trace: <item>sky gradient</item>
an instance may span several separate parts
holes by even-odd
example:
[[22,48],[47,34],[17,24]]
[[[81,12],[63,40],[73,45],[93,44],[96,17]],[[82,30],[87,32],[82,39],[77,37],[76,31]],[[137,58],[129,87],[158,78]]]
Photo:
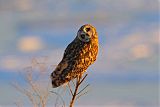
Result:
[[[13,0],[0,0],[0,107],[13,106],[17,99],[26,99],[12,87],[10,83],[14,81],[19,82],[25,86],[24,82],[21,78],[18,71],[22,71],[27,67],[32,66],[32,59],[35,58],[40,62],[46,61],[48,67],[58,64],[62,57],[65,48],[75,37],[78,30],[83,24],[89,23],[96,26],[99,37],[99,41],[100,47],[97,61],[93,65],[89,67],[87,81],[90,85],[91,91],[80,99],[76,104],[78,106],[92,106],[119,107],[158,107],[158,102],[159,98],[158,94],[159,88],[159,47],[160,43],[159,34],[159,29],[158,25],[159,21],[158,6],[159,2],[156,0],[94,0],[88,1],[84,0],[78,1],[71,0],[67,1],[51,0]],[[45,79],[47,79],[54,68],[53,66],[47,73]],[[49,102],[48,106],[50,106]]]

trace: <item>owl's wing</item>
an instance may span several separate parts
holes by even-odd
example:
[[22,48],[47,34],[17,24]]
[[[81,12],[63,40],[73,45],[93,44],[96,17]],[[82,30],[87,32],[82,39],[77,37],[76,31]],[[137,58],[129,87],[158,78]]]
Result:
[[[76,52],[76,50],[74,49],[77,45],[77,43],[73,40],[67,47],[64,52],[63,57],[63,58],[54,71],[52,72],[51,77],[52,81],[52,85],[53,87],[57,87],[65,83],[66,81],[70,81],[68,80],[67,80],[66,75],[71,72],[74,64],[73,62],[75,62],[74,56]],[[73,66],[70,66],[71,65]]]
[[74,52],[73,47],[73,42],[71,42],[67,47],[64,52],[63,58],[64,58],[70,54],[70,52],[71,54],[73,50]]
[[79,45],[76,41],[72,41],[67,47],[64,52],[63,59],[66,59],[71,60],[76,57],[76,54],[77,56],[79,51],[78,46]]

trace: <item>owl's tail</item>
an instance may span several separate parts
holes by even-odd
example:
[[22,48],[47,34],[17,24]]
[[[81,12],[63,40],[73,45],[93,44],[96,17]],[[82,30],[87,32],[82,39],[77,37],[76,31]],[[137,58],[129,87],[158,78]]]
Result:
[[68,63],[67,62],[62,60],[58,65],[54,71],[52,72],[50,78],[51,76],[52,83],[52,87],[55,88],[60,86],[63,85],[63,84],[68,82],[69,80],[66,78],[65,77],[63,73],[64,70],[66,70],[64,69],[68,67]]
[[63,81],[58,77],[60,76],[55,75],[54,72],[52,72],[50,78],[51,76],[52,87],[55,88],[59,87],[60,86],[65,82]]
[[69,81],[64,80],[59,76],[61,75],[56,75],[55,72],[52,72],[50,78],[51,76],[52,86],[54,88],[56,88],[68,82]]

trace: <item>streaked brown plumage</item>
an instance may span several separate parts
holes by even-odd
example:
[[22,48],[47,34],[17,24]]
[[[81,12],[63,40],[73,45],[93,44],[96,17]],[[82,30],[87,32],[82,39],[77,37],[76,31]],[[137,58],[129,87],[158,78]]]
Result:
[[70,81],[78,76],[83,74],[89,66],[90,65],[95,61],[98,53],[98,35],[96,31],[96,28],[89,24],[85,24],[87,25],[83,25],[79,30],[76,37],[67,47],[64,53],[63,57],[61,61],[56,68],[51,74],[52,85],[54,89],[55,88],[58,87],[65,83]]

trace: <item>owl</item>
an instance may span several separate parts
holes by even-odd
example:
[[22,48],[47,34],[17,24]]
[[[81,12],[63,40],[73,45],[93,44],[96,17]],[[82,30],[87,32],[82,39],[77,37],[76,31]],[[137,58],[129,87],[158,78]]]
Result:
[[64,54],[62,59],[55,69],[51,74],[52,87],[55,88],[60,86],[78,77],[79,76],[83,75],[83,74],[92,63],[96,60],[98,52],[98,46],[99,48],[98,41],[98,35],[95,27],[89,24],[85,24],[78,30],[77,35],[73,41],[69,44],[65,50]]

